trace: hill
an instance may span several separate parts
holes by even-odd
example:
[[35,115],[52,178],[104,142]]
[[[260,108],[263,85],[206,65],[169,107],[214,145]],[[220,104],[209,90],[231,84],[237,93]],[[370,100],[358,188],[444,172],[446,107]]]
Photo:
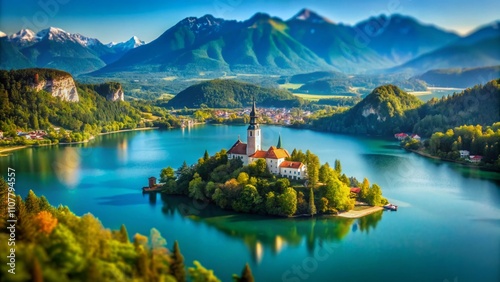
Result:
[[[53,126],[59,126],[73,131],[99,133],[103,131],[117,130],[124,128],[135,128],[141,119],[140,113],[126,102],[118,101],[109,101],[95,91],[100,88],[93,85],[76,84],[78,99],[66,100],[49,92],[44,88],[37,90],[36,86],[46,80],[52,81],[54,86],[56,81],[62,81],[73,80],[70,74],[62,71],[47,69],[24,69],[26,70],[6,71],[0,70],[0,130],[15,135],[17,129],[31,130],[36,129],[46,129]],[[58,86],[61,88],[70,87],[73,93],[74,83],[72,85],[66,84]],[[115,82],[112,87],[120,87]],[[62,88],[58,93],[64,92]]]
[[346,112],[317,120],[312,124],[315,128],[327,131],[356,134],[366,134],[385,135],[392,134],[394,129],[399,129],[395,131],[411,131],[413,124],[418,116],[415,110],[424,103],[417,98],[405,92],[393,85],[384,85],[376,88],[360,102]]
[[191,86],[177,94],[175,97],[168,102],[168,106],[176,108],[188,107],[189,108],[195,108],[199,107],[203,104],[211,108],[236,108],[250,106],[254,98],[258,106],[271,107],[287,107],[300,106],[301,100],[293,96],[289,91],[277,89],[265,88],[257,86],[252,84],[239,82],[231,80],[211,80]]
[[500,65],[491,67],[471,68],[443,69],[431,70],[414,78],[425,81],[429,86],[446,87],[451,87],[464,88],[471,87],[478,84],[483,84],[489,81],[500,77]]
[[371,134],[389,136],[398,132],[414,132],[428,138],[433,132],[446,130],[446,129],[466,124],[480,125],[487,126],[500,121],[500,79],[491,81],[484,85],[477,85],[458,94],[440,100],[433,98],[425,104],[415,97],[392,85],[378,87],[370,94],[348,111],[313,121],[312,127],[321,130],[335,132],[355,134]]

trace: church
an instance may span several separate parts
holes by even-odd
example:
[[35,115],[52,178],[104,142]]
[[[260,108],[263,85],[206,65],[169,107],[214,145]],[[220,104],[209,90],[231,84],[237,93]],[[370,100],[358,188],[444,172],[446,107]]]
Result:
[[302,162],[289,161],[285,160],[290,157],[290,155],[287,150],[283,149],[281,145],[281,137],[279,137],[277,146],[272,146],[266,151],[261,148],[262,136],[260,127],[257,122],[256,107],[254,101],[250,115],[250,123],[247,129],[247,143],[243,143],[239,138],[227,153],[229,159],[241,159],[244,165],[247,165],[259,159],[264,159],[270,172],[274,174],[296,180],[306,179],[307,176],[306,167]]

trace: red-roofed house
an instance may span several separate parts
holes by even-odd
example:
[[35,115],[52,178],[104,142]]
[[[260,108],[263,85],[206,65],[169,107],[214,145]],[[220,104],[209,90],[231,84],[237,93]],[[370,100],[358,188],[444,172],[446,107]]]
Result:
[[480,163],[483,158],[483,156],[477,155],[472,155],[469,157],[469,161],[472,163]]
[[355,193],[358,194],[359,193],[361,188],[355,187],[351,187],[350,190],[351,193]]
[[394,135],[396,139],[400,140],[404,140],[407,136],[408,138],[408,134],[404,133],[398,133]]
[[288,161],[283,161],[279,166],[279,174],[288,178],[295,179],[305,179],[307,175],[306,172],[306,167],[302,162]]
[[285,168],[281,166],[290,155],[287,150],[281,148],[281,136],[277,146],[271,146],[267,151],[261,150],[261,132],[259,124],[256,121],[257,117],[256,116],[255,101],[250,114],[250,123],[247,130],[247,144],[238,139],[234,145],[228,150],[227,154],[229,159],[238,159],[242,160],[243,164],[247,165],[259,159],[264,159],[270,172],[277,175],[281,175],[289,177],[293,179],[304,179],[306,175],[306,166],[300,162],[288,162]]

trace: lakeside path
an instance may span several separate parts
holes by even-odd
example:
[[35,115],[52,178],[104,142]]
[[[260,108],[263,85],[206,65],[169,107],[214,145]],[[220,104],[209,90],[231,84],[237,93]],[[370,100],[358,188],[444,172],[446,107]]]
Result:
[[25,145],[23,146],[8,147],[4,147],[0,148],[0,154],[6,152],[17,150],[29,147],[28,145]]
[[337,215],[338,217],[349,218],[359,218],[378,211],[383,210],[383,207],[377,206],[373,206],[375,207],[371,207],[361,210],[352,210],[347,212],[341,213]]

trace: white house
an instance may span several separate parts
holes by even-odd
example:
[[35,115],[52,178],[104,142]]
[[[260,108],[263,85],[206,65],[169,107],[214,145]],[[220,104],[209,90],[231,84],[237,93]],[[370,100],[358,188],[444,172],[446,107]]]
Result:
[[470,154],[471,153],[467,150],[459,150],[460,156],[460,158],[468,158]]

